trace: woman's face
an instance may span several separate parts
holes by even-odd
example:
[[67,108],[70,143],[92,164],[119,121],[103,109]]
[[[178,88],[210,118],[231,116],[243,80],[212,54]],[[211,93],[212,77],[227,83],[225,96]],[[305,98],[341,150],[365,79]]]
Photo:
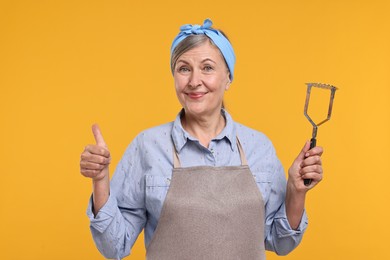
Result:
[[177,61],[174,70],[174,76],[176,92],[178,98],[186,113],[195,116],[210,115],[220,111],[222,104],[224,93],[228,88],[230,84],[228,68],[218,48],[214,46],[207,40],[205,43],[182,54]]

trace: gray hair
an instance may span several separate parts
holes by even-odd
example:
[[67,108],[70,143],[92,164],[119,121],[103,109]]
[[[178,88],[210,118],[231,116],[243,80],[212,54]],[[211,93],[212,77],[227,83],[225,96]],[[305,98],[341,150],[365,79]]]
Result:
[[209,40],[210,44],[215,45],[206,35],[202,34],[195,34],[189,36],[179,43],[175,49],[173,51],[171,57],[171,70],[173,74],[175,69],[176,63],[179,57],[186,52],[203,44]]
[[[219,49],[210,38],[203,34],[194,34],[189,36],[180,42],[173,51],[171,57],[171,72],[174,73],[174,68],[175,70],[176,63],[180,56],[186,52],[203,44],[208,41],[211,45],[216,47],[220,53],[225,62],[226,63],[224,57]],[[228,39],[226,35],[221,31],[220,32]],[[226,64],[227,69],[228,65]]]

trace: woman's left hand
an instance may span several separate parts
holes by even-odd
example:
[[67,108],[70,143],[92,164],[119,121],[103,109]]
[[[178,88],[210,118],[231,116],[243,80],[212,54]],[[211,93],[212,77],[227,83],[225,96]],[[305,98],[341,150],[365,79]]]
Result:
[[[290,167],[288,172],[289,176],[287,184],[286,201],[286,214],[291,227],[294,229],[298,228],[304,211],[306,192],[318,184],[323,179],[323,173],[321,157],[323,151],[322,147],[315,147],[311,149],[309,140],[304,146],[299,154]],[[311,184],[307,186],[304,183],[304,179],[312,179]]]
[[[318,184],[322,180],[323,176],[323,172],[322,163],[321,157],[323,153],[323,148],[318,146],[310,149],[310,141],[307,141],[298,156],[294,161],[289,169],[288,174],[289,172],[288,184],[292,188],[297,191],[306,191],[312,188]],[[312,179],[311,184],[307,186],[304,183],[304,179]]]

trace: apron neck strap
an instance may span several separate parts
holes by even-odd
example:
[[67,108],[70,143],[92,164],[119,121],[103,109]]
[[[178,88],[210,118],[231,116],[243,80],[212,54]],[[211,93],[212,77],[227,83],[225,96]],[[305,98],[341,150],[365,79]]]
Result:
[[238,137],[238,135],[236,138],[238,150],[240,155],[241,163],[241,165],[246,165],[246,166],[248,165],[245,154],[243,150],[242,146]]
[[173,145],[173,158],[174,168],[179,168],[181,167],[180,160],[179,161],[178,153],[174,144]]
[[[243,150],[242,146],[239,140],[238,135],[236,138],[237,143],[237,147],[240,155],[241,165],[246,166],[248,165],[245,154]],[[179,158],[178,153],[174,144],[173,145],[173,163],[174,168],[180,168],[181,166]]]

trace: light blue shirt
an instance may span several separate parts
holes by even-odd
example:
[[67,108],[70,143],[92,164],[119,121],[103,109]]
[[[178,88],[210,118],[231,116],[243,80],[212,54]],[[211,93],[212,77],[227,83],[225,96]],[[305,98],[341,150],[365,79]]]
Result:
[[190,135],[182,127],[179,114],[174,122],[151,128],[139,134],[127,148],[113,175],[110,186],[110,195],[108,200],[95,217],[92,211],[92,199],[86,212],[90,219],[90,227],[95,242],[99,250],[105,257],[120,259],[128,255],[140,232],[144,229],[146,247],[148,246],[156,228],[161,211],[170,183],[173,166],[173,144],[177,150],[182,167],[199,166],[234,166],[241,165],[240,157],[236,142],[236,135],[240,140],[250,169],[261,192],[265,205],[265,248],[283,256],[293,250],[299,243],[307,226],[307,218],[305,212],[297,230],[291,229],[286,216],[285,209],[286,180],[283,168],[277,157],[273,146],[269,139],[263,134],[233,121],[228,112],[221,110],[226,120],[226,125],[222,132],[211,141],[208,148],[201,145],[198,140]]

